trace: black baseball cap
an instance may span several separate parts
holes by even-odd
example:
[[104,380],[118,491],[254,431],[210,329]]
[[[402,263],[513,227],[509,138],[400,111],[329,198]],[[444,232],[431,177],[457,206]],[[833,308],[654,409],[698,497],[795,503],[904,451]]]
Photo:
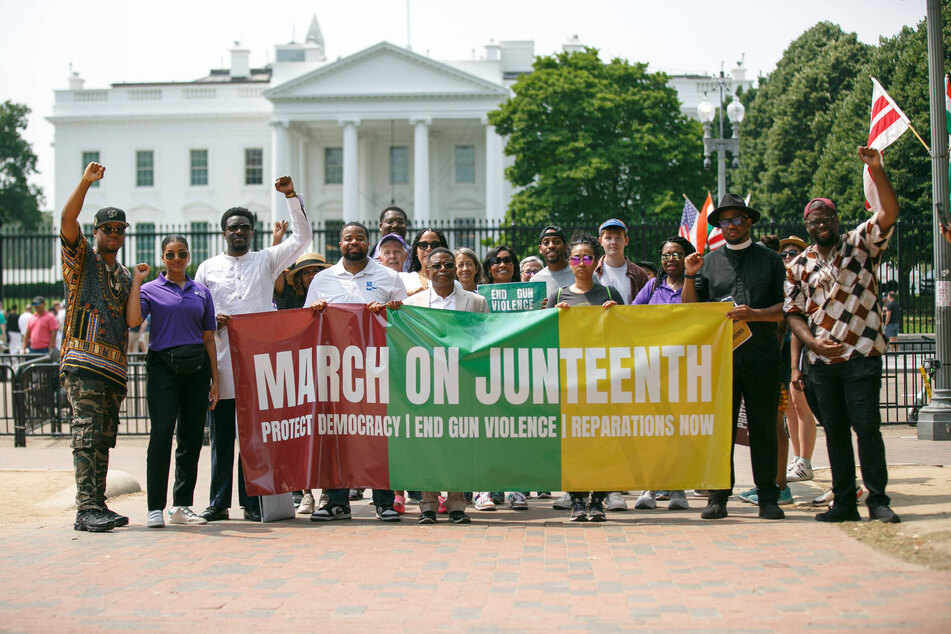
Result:
[[540,244],[545,237],[554,236],[559,237],[563,242],[567,243],[568,241],[567,237],[564,231],[560,226],[554,225],[549,225],[542,230],[539,237],[539,242]]
[[128,228],[129,224],[126,220],[126,215],[123,210],[115,207],[108,207],[100,209],[95,215],[94,220],[94,226],[98,227],[103,224],[110,223],[124,223]]

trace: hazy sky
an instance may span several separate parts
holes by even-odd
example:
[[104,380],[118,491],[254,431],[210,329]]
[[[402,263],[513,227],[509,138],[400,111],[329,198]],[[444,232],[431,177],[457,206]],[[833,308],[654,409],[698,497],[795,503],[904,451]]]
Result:
[[53,202],[52,126],[44,118],[51,113],[54,90],[65,89],[70,64],[86,81],[86,88],[100,88],[116,82],[187,81],[203,76],[211,67],[227,67],[230,48],[236,39],[251,50],[251,65],[260,66],[272,59],[274,44],[303,39],[313,15],[317,16],[324,36],[328,60],[346,56],[384,40],[400,45],[407,44],[407,14],[413,50],[440,60],[470,59],[483,53],[488,40],[534,40],[536,54],[553,53],[575,33],[583,43],[600,49],[604,58],[618,57],[650,63],[652,70],[717,73],[723,61],[728,71],[743,54],[752,76],[770,73],[790,41],[820,20],[832,21],[869,44],[895,34],[905,25],[915,26],[925,15],[925,0],[735,0],[731,2],[684,0],[467,0],[365,0],[252,2],[248,0],[141,2],[137,0],[0,0],[0,99],[26,103],[33,111],[26,134],[39,158],[40,175],[36,180],[47,193],[47,209]]

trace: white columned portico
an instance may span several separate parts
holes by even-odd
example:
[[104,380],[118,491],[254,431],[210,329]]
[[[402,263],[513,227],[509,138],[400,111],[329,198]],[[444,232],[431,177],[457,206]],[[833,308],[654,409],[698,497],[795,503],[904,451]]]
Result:
[[485,139],[485,195],[486,219],[490,221],[500,221],[504,218],[505,210],[503,202],[503,144],[502,139],[496,132],[494,127],[489,122],[487,117],[482,117],[481,123],[486,126]]
[[430,186],[429,177],[430,173],[429,152],[429,127],[432,123],[431,117],[414,117],[409,120],[410,125],[414,127],[414,173],[413,177],[414,187],[414,224],[422,226],[430,221]]
[[[271,223],[289,219],[284,195],[273,188],[273,181],[282,176],[288,175],[290,160],[289,135],[288,130],[289,123],[286,121],[274,120],[270,122],[272,129],[272,168],[271,183],[265,182],[265,186],[269,186],[272,197],[272,210]],[[265,181],[269,180],[265,177]]]
[[361,124],[359,119],[341,119],[338,123],[343,129],[343,159],[342,180],[343,198],[342,202],[343,220],[348,221],[359,219],[359,182],[358,139],[357,127]]

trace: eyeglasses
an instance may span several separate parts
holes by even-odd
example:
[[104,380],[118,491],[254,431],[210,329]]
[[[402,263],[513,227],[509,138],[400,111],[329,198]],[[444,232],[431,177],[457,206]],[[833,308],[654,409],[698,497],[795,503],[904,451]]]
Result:
[[240,224],[228,225],[227,228],[228,231],[235,233],[240,231],[247,232],[253,231],[253,226],[248,223],[244,223]]
[[442,246],[442,243],[438,241],[432,241],[428,242],[424,241],[417,242],[417,247],[423,250],[429,250],[437,248]]
[[810,228],[815,228],[821,226],[832,226],[837,219],[836,215],[831,215],[818,218],[814,220],[806,220],[805,225]]
[[722,219],[717,222],[717,225],[722,229],[726,229],[732,224],[733,226],[737,226],[741,225],[743,221],[747,219],[744,215],[739,215],[728,219]]
[[570,256],[569,261],[571,266],[577,266],[583,262],[586,265],[590,265],[594,263],[594,256],[590,255],[585,255],[583,256]]
[[789,249],[791,250],[784,251],[780,253],[781,257],[785,259],[785,258],[789,258],[798,256],[801,252],[794,249]]
[[512,264],[514,259],[510,256],[505,256],[503,257],[495,257],[490,260],[490,263],[494,265],[505,264]]
[[436,271],[444,269],[448,271],[452,270],[456,268],[455,264],[451,262],[442,263],[442,262],[429,263],[429,269],[432,271]]
[[107,235],[124,235],[126,231],[126,227],[121,225],[116,226],[108,225],[102,225],[96,228]]
[[171,251],[167,251],[164,255],[165,259],[171,261],[177,258],[183,260],[187,260],[189,256],[188,251],[181,250],[177,252]]
[[672,252],[674,253],[661,254],[660,259],[663,263],[669,260],[675,261],[679,261],[684,258],[684,254],[677,252]]

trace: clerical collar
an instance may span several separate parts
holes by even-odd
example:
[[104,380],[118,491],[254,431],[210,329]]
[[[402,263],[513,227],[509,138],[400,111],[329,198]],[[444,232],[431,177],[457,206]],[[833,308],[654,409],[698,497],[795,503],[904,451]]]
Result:
[[732,244],[728,242],[726,244],[727,248],[733,250],[742,250],[747,248],[751,246],[753,241],[749,237],[745,242],[738,244]]

